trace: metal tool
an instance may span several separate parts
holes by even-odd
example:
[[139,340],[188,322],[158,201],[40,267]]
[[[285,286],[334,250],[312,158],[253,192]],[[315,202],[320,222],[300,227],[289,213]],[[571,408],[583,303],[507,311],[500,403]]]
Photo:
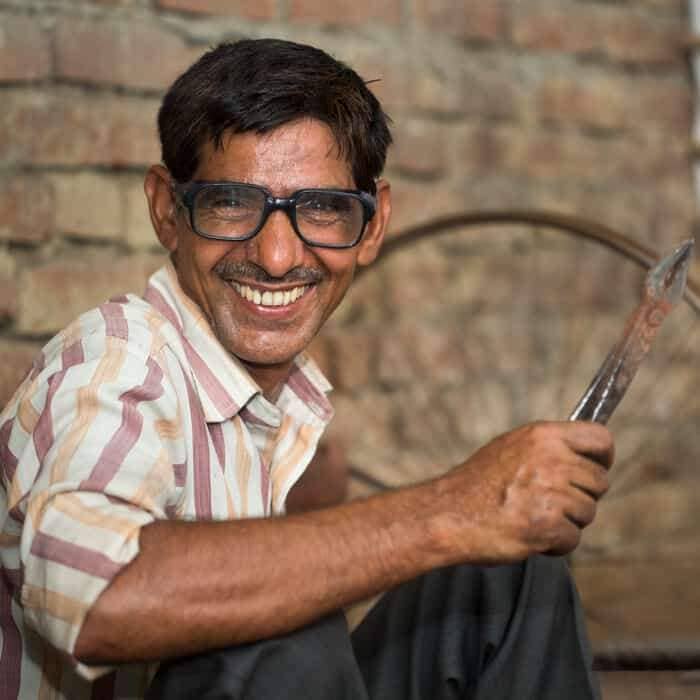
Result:
[[596,374],[587,390],[571,414],[568,420],[586,420],[605,424],[625,394],[642,361],[647,354],[658,331],[665,318],[681,298],[685,287],[689,265],[694,245],[693,240],[686,240],[670,254],[659,261],[648,273],[645,279],[643,299],[626,323],[623,335],[613,347]]

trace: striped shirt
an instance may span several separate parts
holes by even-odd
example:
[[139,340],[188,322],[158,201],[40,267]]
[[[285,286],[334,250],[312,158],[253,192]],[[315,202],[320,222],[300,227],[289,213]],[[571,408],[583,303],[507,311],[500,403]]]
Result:
[[158,518],[218,520],[283,514],[286,496],[307,465],[333,412],[325,394],[331,389],[311,359],[299,356],[275,404],[267,400],[242,365],[220,345],[198,306],[182,290],[170,262],[150,278],[144,298],[127,295],[112,300],[80,317],[45,346],[30,372],[0,416],[0,694],[1,700],[141,698],[155,669],[151,664],[131,664],[114,669],[81,665],[72,654],[85,614],[113,577],[139,553],[139,529]]

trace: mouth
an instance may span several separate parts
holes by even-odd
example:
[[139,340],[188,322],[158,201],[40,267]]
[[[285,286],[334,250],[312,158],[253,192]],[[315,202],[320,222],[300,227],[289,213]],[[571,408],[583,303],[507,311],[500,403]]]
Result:
[[312,286],[311,284],[297,286],[289,289],[272,291],[259,289],[232,281],[231,285],[236,292],[244,299],[257,305],[265,307],[276,307],[287,306],[293,303],[302,297]]

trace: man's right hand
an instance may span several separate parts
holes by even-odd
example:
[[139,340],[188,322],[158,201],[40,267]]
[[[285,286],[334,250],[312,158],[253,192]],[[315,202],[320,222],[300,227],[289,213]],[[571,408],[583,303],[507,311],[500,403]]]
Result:
[[465,559],[477,563],[504,563],[523,559],[534,553],[566,554],[578,545],[583,530],[595,517],[597,500],[609,489],[607,469],[611,466],[614,453],[612,436],[604,426],[588,422],[531,423],[498,437],[479,450],[463,464],[435,482],[438,498],[434,508],[444,513],[440,532],[447,547]]

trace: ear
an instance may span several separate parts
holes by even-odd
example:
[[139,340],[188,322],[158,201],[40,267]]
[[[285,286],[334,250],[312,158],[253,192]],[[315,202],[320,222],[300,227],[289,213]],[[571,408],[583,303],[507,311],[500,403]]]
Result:
[[381,179],[377,181],[377,191],[376,195],[377,207],[373,218],[368,222],[367,227],[359,246],[357,264],[361,266],[367,266],[376,259],[383,241],[389,223],[391,212],[391,189],[388,181]]
[[172,179],[167,169],[161,165],[152,165],[146,174],[144,182],[144,189],[148,203],[151,221],[159,241],[168,251],[173,252],[177,249],[178,241],[177,212],[177,204],[173,196],[171,185]]

